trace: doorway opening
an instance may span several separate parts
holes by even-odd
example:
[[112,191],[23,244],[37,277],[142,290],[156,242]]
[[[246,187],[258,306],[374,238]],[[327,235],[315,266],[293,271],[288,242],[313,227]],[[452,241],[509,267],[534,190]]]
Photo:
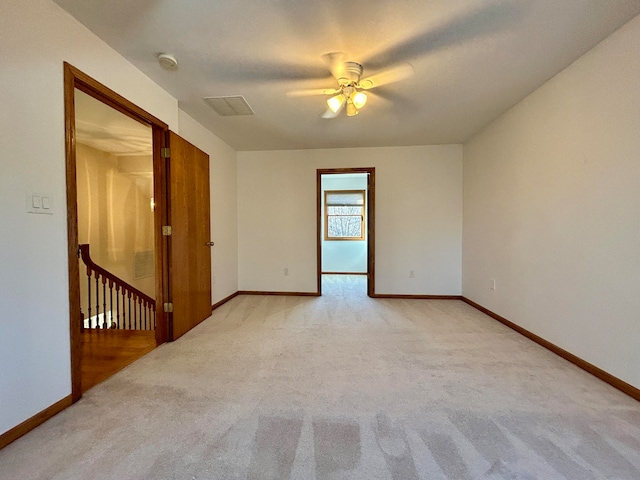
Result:
[[72,386],[72,401],[78,400],[83,392],[167,340],[167,316],[161,307],[168,295],[167,241],[160,228],[168,222],[167,208],[166,165],[161,155],[169,126],[65,62],[65,103],[69,285]]
[[362,276],[366,278],[366,289],[368,297],[375,295],[375,168],[345,168],[341,169],[317,169],[317,220],[318,242],[317,252],[318,284],[318,293],[322,295],[323,277],[328,281],[327,288],[353,286],[362,283],[362,278],[358,279],[353,277]]
[[81,383],[83,391],[93,387],[155,347],[155,275],[153,165],[152,130],[150,126],[138,122],[76,88],[75,95],[76,155],[76,174],[79,248],[80,252],[80,284],[81,315],[84,319],[82,329],[82,354]]

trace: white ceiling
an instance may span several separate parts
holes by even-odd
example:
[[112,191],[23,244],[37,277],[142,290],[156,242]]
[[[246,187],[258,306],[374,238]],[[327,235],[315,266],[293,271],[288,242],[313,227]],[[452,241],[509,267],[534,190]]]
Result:
[[[202,0],[180,1],[158,0],[54,0],[179,100],[181,108],[237,150],[293,149],[461,143],[579,57],[640,12],[640,0],[237,0]],[[357,117],[320,118],[326,107],[323,96],[296,98],[286,96],[288,90],[306,88],[333,88],[336,84],[321,60],[321,55],[338,50],[364,66],[363,78],[400,62],[410,62],[416,73],[412,79],[375,89],[375,94]],[[221,117],[208,107],[203,96],[243,95],[256,113],[252,116]],[[180,63],[177,71],[162,70],[155,57],[163,51],[175,55]]]

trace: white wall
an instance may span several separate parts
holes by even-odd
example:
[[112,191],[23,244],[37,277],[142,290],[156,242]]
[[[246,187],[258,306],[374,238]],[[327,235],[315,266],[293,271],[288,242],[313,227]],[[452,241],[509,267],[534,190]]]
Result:
[[[462,173],[462,147],[458,145],[433,146],[285,151],[238,152],[239,289],[244,290],[289,291],[315,292],[317,288],[316,173],[317,168],[376,167],[376,294],[439,294],[458,295],[461,291]],[[416,271],[416,278],[409,279],[409,270]],[[289,276],[282,275],[284,267],[289,268]]]
[[[71,393],[70,368],[65,165],[63,86],[63,61],[67,61],[178,130],[178,102],[50,0],[4,0],[0,17],[0,57],[3,63],[0,73],[0,153],[0,216],[3,226],[0,231],[0,432],[1,434]],[[55,207],[54,216],[26,214],[26,192],[52,193]]]
[[238,242],[237,219],[237,178],[236,151],[229,146],[180,109],[179,113],[180,135],[184,138],[208,154],[210,158],[210,194],[211,238],[215,245],[211,250],[212,272],[212,305],[238,291]]
[[[324,212],[324,190],[367,190],[367,174],[332,174],[322,176],[321,185],[322,189],[321,200],[323,214],[321,218],[322,230],[321,236],[322,260],[322,272],[329,272],[367,273],[367,226],[365,221],[365,240],[324,240],[325,223]],[[365,218],[366,220],[366,201],[365,203]]]
[[[640,387],[640,90],[640,17],[637,17],[497,120],[464,146],[464,180],[463,295],[576,355],[635,386]],[[496,279],[496,291],[489,289],[490,279]]]

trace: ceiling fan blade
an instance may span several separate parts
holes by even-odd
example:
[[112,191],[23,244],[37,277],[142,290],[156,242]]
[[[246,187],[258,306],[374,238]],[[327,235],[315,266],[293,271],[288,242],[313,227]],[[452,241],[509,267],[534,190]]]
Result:
[[341,112],[343,108],[342,107],[335,112],[330,109],[328,109],[322,114],[322,118],[329,119],[335,118],[338,117]]
[[346,56],[346,54],[342,52],[332,52],[322,56],[322,59],[330,71],[333,77],[336,79],[344,78],[346,73],[344,65]]
[[391,63],[401,61],[408,61],[448,47],[455,46],[493,34],[514,24],[528,10],[527,2],[513,2],[509,0],[496,0],[488,4],[484,4],[474,8],[466,9],[459,13],[442,21],[438,24],[423,32],[418,33],[384,49],[370,54],[363,59],[363,63],[369,68],[381,68]]
[[217,59],[206,73],[213,78],[218,80],[238,83],[243,82],[274,82],[304,80],[329,80],[329,76],[323,66],[319,65],[315,66],[302,64],[291,62],[275,62],[267,61],[245,62],[227,61],[223,59]]
[[366,90],[373,88],[407,79],[414,75],[414,69],[410,64],[404,63],[388,69],[363,79],[358,82],[359,87]]
[[376,92],[371,91],[367,92],[367,94],[370,100],[367,103],[367,109],[370,103],[375,106],[381,106],[386,108],[393,107],[394,103],[395,103],[395,99],[391,98],[383,90]]
[[288,91],[286,94],[291,97],[309,96],[318,95],[333,95],[339,93],[339,89],[332,88],[328,89],[304,89]]
[[390,89],[381,88],[377,90],[371,90],[367,91],[367,95],[371,98],[372,105],[379,106],[384,108],[393,109],[404,114],[419,112],[420,109],[412,98],[399,92],[396,92]]

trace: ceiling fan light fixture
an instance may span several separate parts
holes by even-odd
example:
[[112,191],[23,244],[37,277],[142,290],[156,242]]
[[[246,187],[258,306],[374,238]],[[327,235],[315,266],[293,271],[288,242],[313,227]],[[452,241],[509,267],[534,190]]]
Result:
[[326,95],[332,97],[325,100],[328,106],[327,110],[322,114],[322,118],[337,118],[344,109],[347,116],[356,116],[366,104],[368,100],[367,90],[400,81],[408,78],[414,74],[413,67],[407,63],[401,63],[377,72],[373,75],[362,78],[363,70],[362,64],[351,61],[343,61],[346,55],[341,52],[333,52],[322,56],[324,62],[337,82],[337,88],[318,88],[288,91],[287,96]]
[[328,107],[332,112],[336,113],[343,108],[344,105],[346,101],[346,97],[342,94],[338,94],[328,99],[327,102]]
[[367,95],[363,92],[356,92],[352,97],[352,101],[357,110],[361,109],[366,103],[367,101]]

